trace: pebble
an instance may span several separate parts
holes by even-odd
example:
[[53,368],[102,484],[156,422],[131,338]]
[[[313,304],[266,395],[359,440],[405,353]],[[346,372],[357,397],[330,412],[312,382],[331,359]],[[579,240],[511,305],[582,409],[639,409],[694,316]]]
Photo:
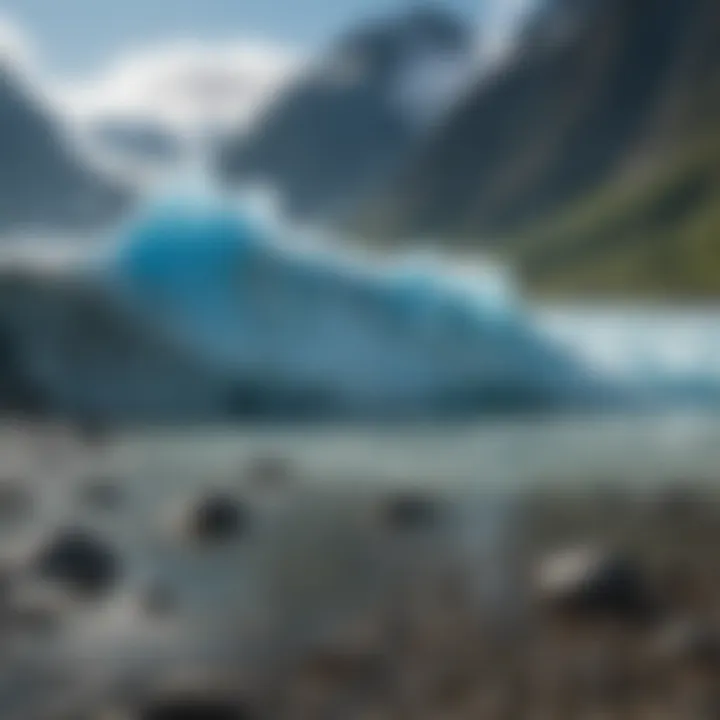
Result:
[[35,499],[31,488],[20,479],[4,479],[0,481],[0,521],[6,522],[11,521],[16,522],[28,519],[32,513],[35,503]]
[[244,475],[247,482],[251,485],[258,488],[275,490],[284,488],[290,483],[293,477],[292,463],[280,456],[269,455],[255,458],[246,469]]
[[92,508],[108,511],[116,510],[121,506],[124,500],[124,495],[121,484],[118,480],[111,478],[93,478],[84,484],[81,490],[81,499]]

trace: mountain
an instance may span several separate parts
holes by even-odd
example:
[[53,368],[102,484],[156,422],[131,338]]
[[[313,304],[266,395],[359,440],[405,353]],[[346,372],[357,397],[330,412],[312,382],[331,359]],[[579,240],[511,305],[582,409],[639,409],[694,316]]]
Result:
[[[522,45],[501,68],[472,91],[405,169],[363,210],[361,225],[387,237],[398,234],[443,235],[450,242],[488,246],[482,239],[493,238],[492,247],[516,259],[528,280],[541,286],[558,284],[577,289],[592,285],[596,290],[638,287],[660,291],[666,288],[692,290],[696,283],[689,268],[680,279],[678,257],[689,263],[685,248],[691,224],[698,245],[718,254],[712,240],[720,226],[714,207],[720,196],[720,156],[715,139],[720,110],[720,5],[714,0],[595,0],[582,3],[582,13],[574,3],[556,2],[551,14],[536,18],[526,33]],[[697,256],[693,261],[705,273],[704,286],[720,290],[720,261],[709,278],[707,264]]]
[[304,219],[319,219],[347,211],[405,158],[417,141],[448,105],[462,86],[471,64],[472,38],[469,29],[460,21],[442,11],[420,7],[398,17],[376,21],[348,34],[274,102],[252,131],[230,140],[220,150],[219,167],[224,178],[231,184],[258,184],[271,187],[282,197],[289,212]]
[[110,118],[97,118],[87,124],[85,131],[91,145],[100,152],[106,153],[119,162],[139,166],[176,166],[183,158],[186,152],[182,139],[169,128],[156,121],[132,118]]
[[71,232],[96,228],[117,217],[131,198],[128,191],[89,167],[83,159],[73,151],[69,138],[64,135],[60,122],[34,93],[31,87],[14,68],[2,64],[0,68],[0,210],[0,233],[20,233],[49,230]]

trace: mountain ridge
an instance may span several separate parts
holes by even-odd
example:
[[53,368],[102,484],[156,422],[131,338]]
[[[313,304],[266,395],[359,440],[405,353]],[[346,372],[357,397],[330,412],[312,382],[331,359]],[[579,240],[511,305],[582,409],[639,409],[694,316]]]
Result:
[[59,118],[55,116],[19,70],[3,62],[0,66],[0,150],[3,160],[0,164],[0,233],[45,232],[75,232],[98,228],[117,218],[131,200],[131,190],[90,165],[89,161],[76,151]]
[[[676,195],[682,196],[684,157],[691,156],[703,135],[716,136],[714,126],[720,117],[720,6],[711,0],[602,0],[588,3],[585,19],[559,40],[543,43],[536,33],[494,76],[473,90],[416,157],[373,198],[355,220],[355,226],[386,239],[396,236],[441,236],[449,247],[459,244],[495,249],[515,260],[517,244],[523,248],[520,264],[532,283],[553,226],[602,198],[637,186],[637,195],[651,194],[655,177],[676,177]],[[582,256],[579,247],[593,236],[598,246],[617,247],[618,242],[585,225],[575,242],[576,258]],[[685,196],[686,212],[703,213],[712,193],[698,192],[694,198]],[[666,207],[664,231],[680,220],[678,211]],[[708,178],[720,164],[720,158],[713,152],[706,157]],[[662,217],[661,196],[652,211]],[[663,281],[658,277],[654,290],[663,291]],[[637,208],[638,223],[642,222],[642,208]],[[567,262],[566,271],[573,272],[573,263]],[[677,283],[691,289],[691,281]],[[715,286],[720,290],[720,268]],[[567,283],[582,290],[581,283]],[[672,242],[682,245],[681,236]]]
[[[405,72],[433,60],[447,63],[442,78],[444,87],[453,89],[453,75],[464,71],[463,62],[469,59],[472,43],[469,30],[462,22],[440,10],[421,8],[405,14],[362,25],[342,37],[294,85],[279,96],[250,134],[231,139],[219,152],[218,165],[222,176],[232,185],[246,183],[272,186],[283,198],[290,214],[305,220],[323,220],[344,214],[406,158],[424,128],[415,126],[415,116],[423,113],[402,107],[402,84]],[[431,104],[442,104],[433,97]]]

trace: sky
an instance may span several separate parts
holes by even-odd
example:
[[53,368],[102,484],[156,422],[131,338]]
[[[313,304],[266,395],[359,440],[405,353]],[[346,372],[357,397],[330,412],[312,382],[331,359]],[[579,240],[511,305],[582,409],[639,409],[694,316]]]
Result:
[[[44,60],[60,73],[83,72],[134,46],[146,46],[172,38],[192,38],[206,40],[225,40],[239,36],[266,39],[302,48],[323,46],[340,31],[364,17],[384,14],[411,5],[410,0],[4,0],[2,9],[9,19],[24,28],[42,48]],[[475,20],[481,16],[484,0],[439,0],[443,4]],[[505,4],[519,0],[495,0],[496,3]]]
[[[197,127],[218,123],[234,127],[248,126],[304,66],[305,61],[317,55],[340,34],[370,18],[392,16],[423,0],[3,0],[0,16],[0,52],[24,66],[65,115],[90,123],[98,118],[131,118],[172,125],[175,131],[196,132]],[[526,6],[539,0],[424,0],[436,7],[444,7],[489,31],[491,38],[499,38]]]

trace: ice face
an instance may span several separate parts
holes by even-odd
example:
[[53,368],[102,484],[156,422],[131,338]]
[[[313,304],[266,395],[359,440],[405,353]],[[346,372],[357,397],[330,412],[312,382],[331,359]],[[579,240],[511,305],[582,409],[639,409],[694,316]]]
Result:
[[289,232],[230,206],[186,203],[164,204],[127,230],[102,269],[118,298],[126,307],[220,373],[266,385],[310,389],[343,405],[360,409],[422,407],[454,397],[461,402],[481,402],[484,395],[500,403],[504,393],[522,405],[523,397],[565,395],[583,375],[572,359],[530,325],[514,301],[478,281],[477,288],[441,273],[437,265],[378,265],[357,261],[341,250],[295,247]]

